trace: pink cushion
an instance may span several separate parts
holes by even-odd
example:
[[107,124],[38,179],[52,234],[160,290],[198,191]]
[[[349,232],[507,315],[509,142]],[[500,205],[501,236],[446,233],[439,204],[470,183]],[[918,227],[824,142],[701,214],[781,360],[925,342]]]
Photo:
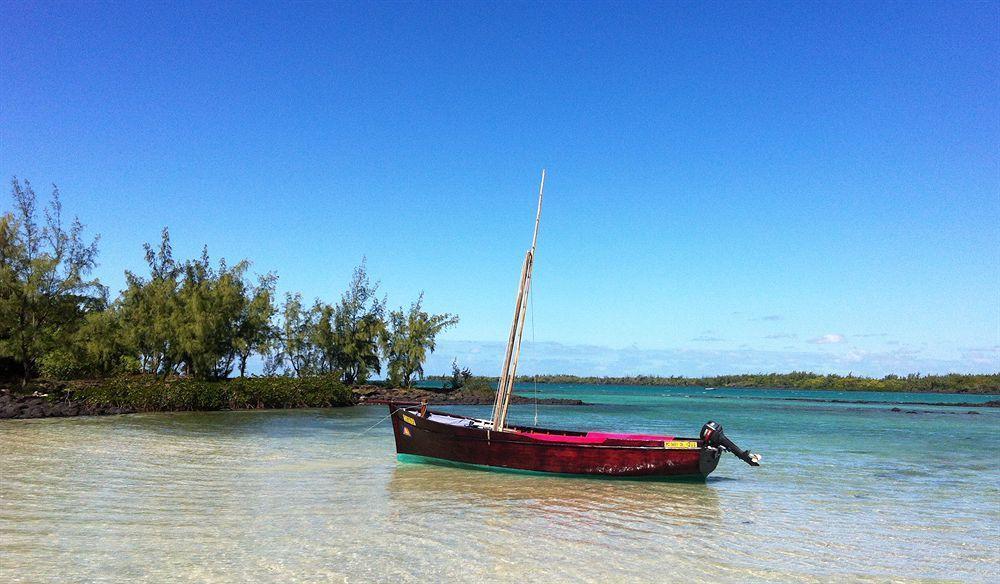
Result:
[[518,434],[529,437],[536,440],[572,443],[593,444],[602,443],[608,440],[661,441],[669,441],[673,439],[673,436],[668,436],[637,434],[605,433],[601,432],[588,432],[587,434],[580,436],[549,434],[529,432],[518,432]]

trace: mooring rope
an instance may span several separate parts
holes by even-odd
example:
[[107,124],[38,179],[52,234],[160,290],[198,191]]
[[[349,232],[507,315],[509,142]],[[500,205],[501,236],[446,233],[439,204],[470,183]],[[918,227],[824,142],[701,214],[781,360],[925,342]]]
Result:
[[380,419],[374,424],[358,434],[359,435],[363,435],[383,422],[385,419],[389,418],[397,412],[402,410],[405,408],[401,407],[393,410],[387,415]]

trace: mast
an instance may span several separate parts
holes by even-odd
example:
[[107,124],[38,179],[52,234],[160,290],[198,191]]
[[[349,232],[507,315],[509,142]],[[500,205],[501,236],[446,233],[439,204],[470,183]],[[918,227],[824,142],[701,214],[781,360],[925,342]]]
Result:
[[537,211],[531,247],[527,252],[523,264],[515,305],[513,320],[509,335],[503,364],[498,384],[492,418],[494,431],[504,431],[510,397],[513,390],[518,362],[531,282],[534,256],[541,214],[545,176],[545,169],[542,169]]

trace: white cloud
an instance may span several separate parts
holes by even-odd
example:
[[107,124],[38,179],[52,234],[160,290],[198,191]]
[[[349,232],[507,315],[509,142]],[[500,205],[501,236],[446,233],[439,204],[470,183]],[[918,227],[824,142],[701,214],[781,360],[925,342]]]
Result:
[[988,367],[992,370],[1000,371],[1000,346],[992,346],[994,347],[966,348],[961,350],[963,358],[975,364]]
[[809,342],[815,344],[835,344],[845,342],[845,338],[842,334],[830,333],[821,336],[810,340]]

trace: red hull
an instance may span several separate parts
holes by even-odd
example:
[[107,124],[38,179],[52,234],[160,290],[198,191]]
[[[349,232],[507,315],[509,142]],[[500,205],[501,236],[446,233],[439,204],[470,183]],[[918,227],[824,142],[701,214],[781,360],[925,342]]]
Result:
[[583,433],[533,428],[511,428],[501,433],[471,425],[477,420],[452,414],[430,411],[421,416],[418,408],[400,408],[390,405],[397,454],[424,457],[454,463],[523,471],[608,477],[705,477],[716,468],[721,452],[718,448],[705,445],[700,439]]

